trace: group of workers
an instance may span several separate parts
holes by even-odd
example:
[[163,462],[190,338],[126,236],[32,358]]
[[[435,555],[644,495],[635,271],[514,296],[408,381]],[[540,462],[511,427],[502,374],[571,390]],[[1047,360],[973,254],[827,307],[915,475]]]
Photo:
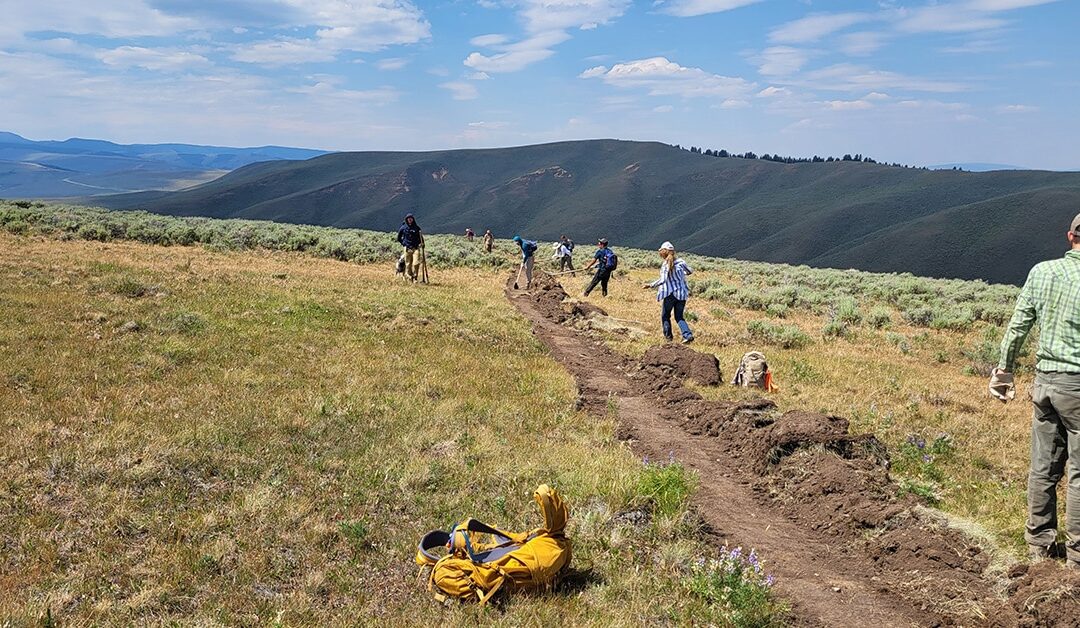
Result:
[[[1023,343],[1036,322],[1040,327],[1035,378],[1030,392],[1033,406],[1027,491],[1028,514],[1025,535],[1032,561],[1063,557],[1067,568],[1080,569],[1080,214],[1075,215],[1066,236],[1071,249],[1061,258],[1034,265],[1017,299],[1016,306],[1001,343],[999,363],[990,375],[989,393],[1004,403],[1015,398],[1014,368]],[[664,338],[674,340],[670,318],[673,314],[685,344],[695,339],[683,316],[689,293],[687,278],[693,270],[676,254],[673,244],[666,241],[657,249],[661,260],[658,279],[642,287],[657,290],[656,300],[661,303],[661,319]],[[582,295],[586,298],[598,284],[606,298],[609,280],[618,260],[605,238],[599,238],[592,260],[582,270],[597,269]],[[410,213],[398,231],[398,241],[404,246],[410,277],[415,278],[413,261],[424,240]],[[526,289],[531,286],[533,263],[538,243],[513,236],[522,254],[521,268],[526,274]],[[553,246],[562,272],[575,272],[572,262],[573,242],[564,236]],[[1058,544],[1058,484],[1067,476],[1065,542]],[[485,251],[492,251],[493,236],[489,230],[484,235]],[[471,229],[465,232],[471,241]]]

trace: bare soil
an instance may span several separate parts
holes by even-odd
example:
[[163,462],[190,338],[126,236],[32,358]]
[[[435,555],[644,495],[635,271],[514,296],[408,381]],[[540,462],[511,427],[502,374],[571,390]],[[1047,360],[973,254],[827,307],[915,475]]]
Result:
[[642,455],[675,459],[698,473],[701,482],[694,502],[716,542],[755,548],[777,579],[778,592],[791,603],[796,626],[1080,626],[1080,575],[1050,563],[1017,566],[1002,575],[989,570],[990,558],[978,544],[911,500],[900,498],[888,471],[888,449],[871,434],[850,434],[847,419],[813,412],[781,412],[766,398],[744,401],[708,401],[682,384],[689,378],[704,386],[722,384],[716,357],[677,344],[651,348],[640,362],[615,353],[602,342],[563,324],[591,313],[579,303],[563,303],[567,295],[553,278],[539,272],[530,291],[514,291],[507,282],[507,296],[533,324],[535,333],[576,379],[581,407],[601,415],[613,400],[617,410],[620,434]]

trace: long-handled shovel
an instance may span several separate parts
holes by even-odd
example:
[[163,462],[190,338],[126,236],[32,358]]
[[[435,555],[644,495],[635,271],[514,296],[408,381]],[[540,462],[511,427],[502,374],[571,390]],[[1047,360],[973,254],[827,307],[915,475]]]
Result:
[[519,267],[519,269],[513,285],[513,289],[517,290],[519,287],[518,281],[519,281],[521,274],[522,271],[524,267],[524,266],[523,262]]
[[421,245],[421,264],[422,282],[426,284],[429,283],[429,280],[426,262],[426,256],[425,247]]
[[566,270],[568,271],[563,271],[551,273],[547,273],[551,276],[556,276],[579,272],[576,270]]

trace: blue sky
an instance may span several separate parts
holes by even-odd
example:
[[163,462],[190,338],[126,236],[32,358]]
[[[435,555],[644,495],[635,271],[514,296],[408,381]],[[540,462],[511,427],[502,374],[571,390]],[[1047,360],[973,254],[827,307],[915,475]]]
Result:
[[1053,169],[1080,169],[1080,37],[1080,3],[1073,0],[937,0],[868,2],[807,0],[467,0],[436,2],[397,0],[99,0],[92,2],[0,0],[0,127],[34,139],[93,137],[128,143],[170,141],[248,146],[272,144],[339,150],[416,150],[517,145],[568,139],[610,137],[799,156],[863,153],[881,160],[921,165],[952,162],[992,162]]

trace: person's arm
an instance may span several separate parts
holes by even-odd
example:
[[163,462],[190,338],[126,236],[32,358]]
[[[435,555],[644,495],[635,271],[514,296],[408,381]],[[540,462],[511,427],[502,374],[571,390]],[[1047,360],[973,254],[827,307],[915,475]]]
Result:
[[404,239],[405,227],[403,226],[399,228],[397,236],[397,240],[400,244],[404,245]]
[[684,269],[684,274],[689,275],[693,274],[692,268],[684,261],[683,260],[682,265]]
[[1036,310],[1032,298],[1033,287],[1031,277],[1028,278],[1018,297],[1012,318],[1007,326],[1001,343],[998,367],[1003,371],[1011,373],[1014,369],[1016,360],[1022,346],[1036,319]]
[[643,287],[646,289],[656,288],[663,284],[666,281],[668,273],[668,268],[666,263],[662,263],[660,270],[659,278],[650,283],[647,284]]

